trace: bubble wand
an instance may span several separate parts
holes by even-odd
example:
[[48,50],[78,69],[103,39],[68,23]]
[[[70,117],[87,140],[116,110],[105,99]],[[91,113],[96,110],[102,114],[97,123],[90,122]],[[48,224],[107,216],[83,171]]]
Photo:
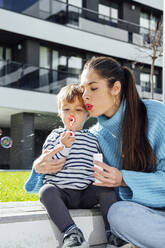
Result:
[[70,132],[69,131],[70,136],[73,136],[73,133],[71,131],[71,127],[72,129],[73,125],[76,121],[76,117],[74,115],[70,115],[68,118],[69,122]]

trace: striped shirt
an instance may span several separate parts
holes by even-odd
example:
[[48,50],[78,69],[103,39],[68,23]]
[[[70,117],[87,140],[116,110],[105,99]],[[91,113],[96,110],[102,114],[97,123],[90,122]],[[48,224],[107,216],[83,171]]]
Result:
[[[88,187],[94,180],[92,166],[93,168],[93,154],[100,152],[99,144],[95,136],[88,131],[89,130],[84,130],[86,129],[74,132],[75,140],[71,147],[72,148],[65,148],[61,151],[54,155],[54,159],[59,159],[67,156],[63,169],[55,174],[47,174],[45,175],[43,183],[47,183],[54,184],[61,188],[75,189],[82,190]],[[60,135],[67,129],[61,128],[52,131],[50,135],[47,138],[43,146],[43,150],[50,150],[54,148],[60,144]]]

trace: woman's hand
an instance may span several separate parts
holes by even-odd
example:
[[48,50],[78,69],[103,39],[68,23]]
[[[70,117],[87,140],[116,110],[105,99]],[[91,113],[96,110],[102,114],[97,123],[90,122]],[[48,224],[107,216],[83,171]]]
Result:
[[62,150],[63,148],[62,146],[58,146],[60,147],[50,150],[45,150],[34,162],[34,168],[37,173],[46,174],[50,174],[55,173],[61,170],[63,167],[66,159],[65,158],[59,159],[54,160],[52,157],[58,152]]
[[95,183],[93,184],[97,186],[110,187],[127,186],[123,180],[122,174],[119,170],[104,163],[98,161],[94,161],[94,165],[96,165],[101,168],[99,169],[94,166],[93,168],[94,170],[94,177],[100,181],[101,182]]

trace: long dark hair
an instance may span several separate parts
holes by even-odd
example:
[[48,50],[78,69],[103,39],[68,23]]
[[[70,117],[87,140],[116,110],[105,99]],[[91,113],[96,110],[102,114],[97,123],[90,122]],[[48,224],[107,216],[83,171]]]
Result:
[[140,98],[136,88],[135,80],[133,74],[130,69],[126,66],[122,67],[117,61],[110,57],[97,57],[90,60],[85,64],[84,69],[94,70],[99,75],[107,80],[109,89],[110,87],[111,89],[116,81],[120,81],[121,85],[121,100],[124,96],[126,100],[126,106],[122,129],[122,149],[123,169],[130,170],[146,172],[150,172],[155,170],[156,164],[156,159],[152,148],[148,140],[147,136],[148,120],[147,111],[144,103]]

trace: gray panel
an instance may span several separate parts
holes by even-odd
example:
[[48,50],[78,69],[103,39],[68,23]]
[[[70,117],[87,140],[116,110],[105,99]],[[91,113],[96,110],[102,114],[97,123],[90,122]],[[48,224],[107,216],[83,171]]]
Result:
[[80,18],[79,21],[79,27],[83,30],[90,32],[91,32],[105,36],[112,38],[117,39],[128,42],[128,32],[126,31],[125,30],[110,26],[101,24],[87,20],[83,18]]

